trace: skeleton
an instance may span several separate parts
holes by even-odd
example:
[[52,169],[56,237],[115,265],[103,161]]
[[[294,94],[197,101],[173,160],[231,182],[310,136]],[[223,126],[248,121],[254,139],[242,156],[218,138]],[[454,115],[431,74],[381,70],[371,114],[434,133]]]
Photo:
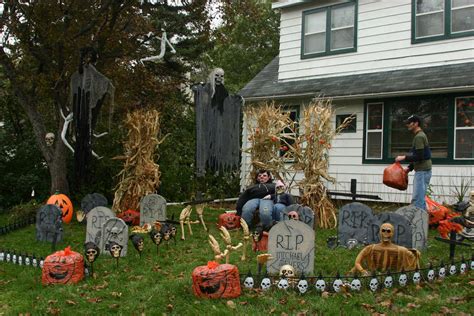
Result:
[[368,269],[372,271],[377,270],[385,271],[389,269],[392,271],[399,271],[403,269],[412,269],[419,268],[419,259],[421,255],[419,251],[415,249],[408,249],[404,247],[392,244],[391,240],[394,232],[394,228],[392,224],[388,223],[381,224],[380,231],[381,243],[368,245],[359,253],[356,259],[354,269],[353,267],[352,272],[357,272],[367,276],[368,272],[362,265],[363,261],[367,263]]
[[244,281],[244,287],[248,289],[250,289],[254,287],[254,280],[252,276],[250,270],[246,277]]
[[316,282],[315,286],[317,291],[321,292],[325,291],[326,287],[326,283],[320,276]]
[[109,243],[109,250],[112,256],[112,257],[117,259],[119,258],[123,247],[117,243],[116,242],[113,242]]
[[384,281],[384,287],[387,288],[391,288],[393,285],[393,277],[391,275],[387,275]]
[[307,280],[305,278],[303,273],[300,278],[300,279],[297,284],[297,288],[300,293],[301,294],[305,294],[309,288],[309,285]]
[[350,284],[351,290],[356,291],[360,291],[361,289],[362,284],[361,283],[360,279],[355,278],[355,279],[352,280]]
[[[167,34],[165,30],[162,30],[162,34],[161,38],[157,37],[161,42],[160,47],[160,51],[159,55],[144,58],[140,59],[140,61],[143,65],[144,62],[155,62],[160,60],[164,57],[166,50],[167,45],[171,49],[171,53],[174,54],[177,52],[171,43],[167,38]],[[153,33],[149,32],[148,37],[150,37]]]
[[419,271],[418,270],[414,272],[412,279],[414,284],[419,284],[421,281],[421,275]]
[[243,247],[242,252],[241,261],[245,261],[246,259],[246,250],[249,242],[250,236],[250,234],[248,226],[246,222],[242,217],[240,220],[240,222],[243,232]]
[[218,229],[220,230],[220,234],[226,245],[226,250],[228,250],[226,257],[226,263],[229,263],[229,259],[230,255],[231,252],[236,250],[242,247],[244,245],[241,243],[236,244],[238,245],[232,246],[232,242],[231,237],[227,229],[223,226],[222,226]]
[[399,285],[403,287],[407,285],[408,279],[407,274],[403,272],[399,275],[398,283],[399,281]]
[[280,268],[279,275],[280,277],[291,278],[295,277],[295,272],[294,268],[290,265],[284,265]]
[[376,292],[378,288],[379,284],[378,279],[375,277],[374,277],[370,280],[369,287],[372,292]]
[[91,264],[96,261],[96,260],[100,253],[100,250],[98,246],[93,242],[86,242],[84,246],[86,257],[86,261],[90,264]]
[[209,235],[209,243],[215,255],[214,258],[218,264],[223,258],[227,258],[229,251],[228,249],[225,249],[223,253],[220,249],[220,248],[219,244],[215,238],[211,235]]
[[185,240],[185,237],[184,224],[186,224],[188,225],[189,233],[190,235],[194,234],[192,232],[191,224],[195,224],[200,222],[198,221],[194,221],[196,222],[190,221],[190,216],[192,211],[192,207],[189,205],[188,205],[181,211],[179,219],[181,230],[182,235],[181,236],[181,240]]
[[[202,204],[198,204],[200,205],[196,205],[196,212],[198,215],[199,219],[205,230],[207,232],[208,230],[204,221],[203,217],[204,205]],[[245,260],[244,258],[243,260]]]
[[55,138],[55,134],[50,132],[45,135],[45,142],[48,147],[51,147],[54,143]]
[[261,280],[260,286],[263,291],[269,290],[271,286],[271,282],[270,278],[268,278],[267,276],[265,277]]

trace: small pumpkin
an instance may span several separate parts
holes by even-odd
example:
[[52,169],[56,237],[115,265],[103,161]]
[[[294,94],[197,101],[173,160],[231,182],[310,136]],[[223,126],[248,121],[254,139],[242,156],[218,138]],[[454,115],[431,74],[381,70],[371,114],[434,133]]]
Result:
[[45,258],[42,270],[42,282],[44,285],[51,284],[60,284],[77,283],[84,278],[84,259],[82,255],[71,250],[69,246],[63,250],[58,251]]
[[220,214],[218,218],[218,227],[224,226],[227,230],[239,229],[240,227],[240,216],[239,216],[234,213],[228,212],[230,213],[225,212],[227,213]]
[[71,201],[67,196],[63,194],[56,193],[53,195],[48,199],[46,204],[50,204],[55,205],[60,208],[60,209],[62,213],[62,218],[63,222],[67,224],[71,221],[73,214],[73,206]]
[[241,292],[239,273],[238,269],[235,265],[227,264],[219,264],[215,261],[211,261],[206,265],[197,267],[192,271],[193,287],[193,292],[198,297],[215,299],[213,298],[234,298],[240,296]]

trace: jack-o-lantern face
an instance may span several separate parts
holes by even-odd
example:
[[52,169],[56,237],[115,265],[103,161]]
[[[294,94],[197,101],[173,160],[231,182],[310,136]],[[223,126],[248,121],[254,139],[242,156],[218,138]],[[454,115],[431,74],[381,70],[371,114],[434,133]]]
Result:
[[231,230],[240,228],[240,216],[239,216],[234,213],[226,213],[219,215],[218,227],[223,226],[227,229]]
[[42,280],[43,284],[56,284],[77,283],[84,277],[84,258],[78,253],[73,251],[72,252],[68,246],[64,251],[58,251],[46,258],[43,265],[42,276]]
[[140,225],[140,214],[138,211],[132,210],[126,210],[128,211],[121,212],[121,213],[116,216],[120,218],[128,225],[131,226],[136,226]]
[[70,223],[71,220],[73,215],[73,207],[72,203],[68,197],[66,195],[62,194],[54,194],[48,199],[46,204],[51,204],[55,205],[60,208],[60,209],[62,213],[62,219],[65,224]]
[[241,292],[240,282],[238,270],[236,266],[228,264],[223,264],[221,265],[214,262],[209,262],[207,266],[200,266],[194,269],[192,274],[193,280],[193,286],[194,294],[199,297],[210,298],[234,298],[240,296]]

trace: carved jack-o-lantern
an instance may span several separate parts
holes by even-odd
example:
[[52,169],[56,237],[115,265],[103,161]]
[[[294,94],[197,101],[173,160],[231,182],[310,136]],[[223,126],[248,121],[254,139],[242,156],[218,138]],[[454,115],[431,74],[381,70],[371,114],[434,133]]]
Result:
[[49,284],[57,284],[76,283],[83,279],[84,275],[84,260],[82,255],[72,250],[68,247],[62,251],[58,251],[48,256],[44,261],[42,272],[42,283],[46,285]]
[[71,220],[73,215],[73,207],[72,203],[68,197],[66,195],[57,193],[53,195],[48,199],[46,204],[51,204],[55,205],[60,208],[60,209],[62,213],[62,219],[65,224],[70,223]]
[[218,223],[218,227],[224,226],[227,230],[239,229],[240,227],[240,216],[239,216],[234,213],[224,213],[220,215],[219,214]]
[[236,266],[229,264],[218,264],[217,262],[211,261],[208,265],[196,267],[192,273],[194,294],[199,297],[208,298],[234,298],[240,296],[241,292],[239,273],[238,269]]
[[133,210],[128,210],[118,214],[117,217],[121,218],[127,225],[132,226],[136,226],[140,225],[140,212]]

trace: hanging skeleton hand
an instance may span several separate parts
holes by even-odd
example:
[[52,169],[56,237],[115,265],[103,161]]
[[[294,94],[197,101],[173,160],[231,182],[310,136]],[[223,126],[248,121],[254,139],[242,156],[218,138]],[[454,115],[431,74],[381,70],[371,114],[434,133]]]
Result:
[[250,240],[250,234],[248,226],[245,220],[241,218],[240,221],[241,226],[243,231],[243,237],[244,241],[243,246],[243,252],[241,257],[241,261],[245,261],[246,259],[246,250],[248,243],[249,238]]
[[218,243],[215,238],[211,235],[209,235],[209,243],[215,255],[215,257],[214,257],[217,262],[220,263],[220,259],[221,260],[225,257],[227,257],[229,251],[226,248],[224,252],[221,252],[220,247]]
[[230,234],[227,229],[223,226],[222,226],[218,229],[220,230],[220,234],[224,241],[226,245],[226,250],[228,250],[228,252],[226,256],[226,263],[229,263],[229,259],[230,255],[231,252],[236,250],[243,246],[243,245],[244,244],[240,243],[235,246],[232,246],[232,242]]
[[205,223],[203,219],[203,214],[204,206],[203,204],[199,204],[197,205],[196,206],[196,212],[198,215],[199,219],[205,230],[207,232],[208,230]]
[[191,206],[188,205],[188,206],[183,209],[180,214],[179,219],[181,230],[181,240],[185,240],[184,224],[186,219],[189,219],[189,217],[191,210]]
[[144,62],[153,62],[158,61],[164,57],[166,51],[166,47],[167,45],[171,48],[171,53],[175,55],[176,51],[171,43],[167,38],[166,30],[165,32],[163,29],[162,37],[157,38],[161,40],[160,51],[159,55],[144,58],[140,59],[140,61],[143,65]]

